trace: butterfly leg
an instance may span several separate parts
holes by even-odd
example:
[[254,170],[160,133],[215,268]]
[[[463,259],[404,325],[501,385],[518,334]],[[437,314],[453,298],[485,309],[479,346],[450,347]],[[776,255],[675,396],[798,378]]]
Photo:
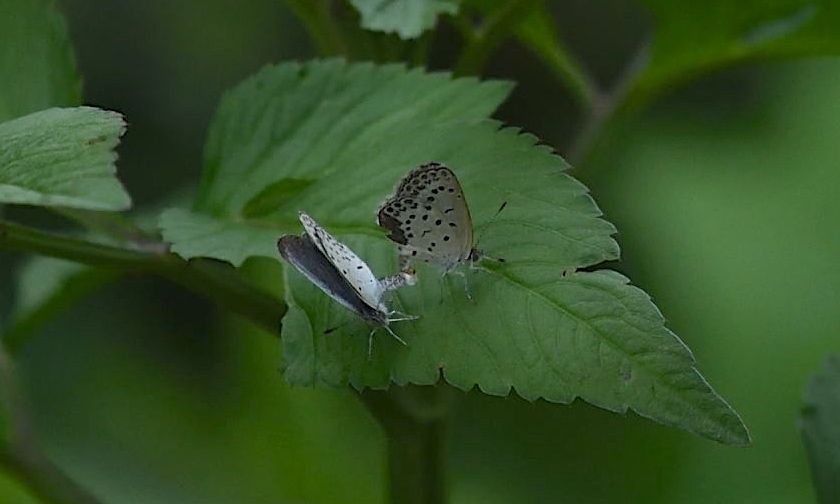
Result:
[[471,302],[475,303],[475,301],[471,294],[469,290],[468,279],[467,275],[463,271],[457,270],[453,270],[455,271],[450,271],[444,274],[449,276],[449,274],[456,275],[461,277],[463,281],[464,291],[467,297]]
[[383,327],[398,341],[404,345],[408,347],[408,343],[407,343],[394,332],[389,326],[385,325],[381,327]]
[[[420,319],[420,315],[414,315],[408,314],[394,310],[389,312],[388,315],[389,315],[388,322],[405,321]],[[394,318],[390,318],[390,315],[397,315],[400,317]]]

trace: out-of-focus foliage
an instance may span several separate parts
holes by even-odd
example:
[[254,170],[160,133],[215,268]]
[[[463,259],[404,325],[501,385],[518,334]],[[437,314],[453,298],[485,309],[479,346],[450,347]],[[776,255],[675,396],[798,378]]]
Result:
[[421,35],[424,31],[434,27],[440,14],[457,14],[459,6],[459,0],[348,0],[358,10],[361,16],[361,25],[366,29],[388,33],[395,33],[404,39],[415,38]]
[[671,440],[667,481],[669,486],[659,502],[697,503],[724,500],[738,502],[757,498],[771,502],[814,502],[807,459],[796,424],[801,402],[801,391],[813,369],[836,347],[840,316],[836,308],[840,275],[834,251],[840,249],[840,237],[824,231],[838,225],[840,176],[832,160],[837,156],[837,143],[832,132],[840,128],[840,94],[834,82],[840,77],[840,66],[835,60],[763,67],[700,83],[612,133],[588,169],[590,187],[619,229],[625,265],[658,302],[675,331],[686,339],[707,374],[720,382],[721,393],[734,403],[750,428],[755,446],[739,452],[715,449],[690,440]]
[[748,0],[736,2],[717,0],[702,2],[676,2],[669,0],[643,0],[652,13],[656,21],[649,64],[644,73],[631,90],[631,100],[648,100],[670,87],[724,66],[755,60],[840,53],[840,7],[832,0]]
[[840,358],[834,355],[827,358],[822,369],[811,377],[805,392],[801,426],[813,473],[816,494],[821,504],[835,503],[840,499],[840,426]]
[[54,106],[72,106],[80,104],[81,82],[76,72],[72,49],[69,43],[65,20],[50,0],[1,0],[0,5],[0,91],[0,122]]

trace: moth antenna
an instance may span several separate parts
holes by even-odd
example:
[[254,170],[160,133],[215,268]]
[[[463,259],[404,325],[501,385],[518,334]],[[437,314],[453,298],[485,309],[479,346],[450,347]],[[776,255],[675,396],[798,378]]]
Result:
[[392,322],[417,320],[421,317],[418,315],[414,315],[406,314],[398,312],[391,312],[391,314],[397,313],[395,314],[401,315],[401,317],[393,318],[389,318],[387,321]]

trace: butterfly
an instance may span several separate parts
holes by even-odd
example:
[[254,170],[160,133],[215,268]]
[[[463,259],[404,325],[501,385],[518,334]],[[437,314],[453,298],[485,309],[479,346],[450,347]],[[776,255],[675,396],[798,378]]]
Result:
[[389,232],[387,237],[396,243],[401,260],[401,266],[405,269],[415,260],[439,264],[446,273],[461,263],[476,262],[483,254],[474,248],[473,226],[468,206],[459,182],[453,171],[441,163],[431,162],[413,169],[400,181],[393,195],[382,204],[378,212],[378,224]]
[[[382,299],[384,292],[408,285],[413,285],[416,279],[410,271],[405,271],[393,276],[377,279],[368,265],[344,244],[338,241],[305,212],[299,212],[299,218],[304,227],[304,233],[300,235],[283,235],[277,242],[278,251],[284,259],[320,289],[344,307],[355,313],[364,320],[378,327],[383,327],[396,339],[405,345],[407,343],[389,328],[389,322],[417,319],[417,317],[389,310]],[[375,327],[369,336],[369,356],[372,349],[372,339]],[[396,313],[401,316],[393,317]]]

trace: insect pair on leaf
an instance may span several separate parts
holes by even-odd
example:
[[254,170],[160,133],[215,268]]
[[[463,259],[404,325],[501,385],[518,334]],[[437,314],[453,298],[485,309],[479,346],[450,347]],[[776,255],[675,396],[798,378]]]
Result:
[[369,354],[371,350],[373,332],[378,327],[383,327],[401,343],[407,344],[388,327],[390,322],[416,319],[417,317],[390,310],[382,299],[384,293],[416,282],[412,262],[417,261],[437,263],[447,273],[461,263],[478,261],[482,254],[474,248],[473,228],[468,206],[459,182],[454,173],[444,165],[432,162],[413,169],[399,183],[394,194],[383,203],[378,212],[378,224],[388,231],[388,237],[396,243],[400,259],[400,273],[378,280],[367,264],[345,245],[337,240],[306,213],[300,212],[299,217],[304,227],[304,234],[282,236],[276,243],[281,256],[309,280],[336,301],[376,327],[372,330],[369,341]]

